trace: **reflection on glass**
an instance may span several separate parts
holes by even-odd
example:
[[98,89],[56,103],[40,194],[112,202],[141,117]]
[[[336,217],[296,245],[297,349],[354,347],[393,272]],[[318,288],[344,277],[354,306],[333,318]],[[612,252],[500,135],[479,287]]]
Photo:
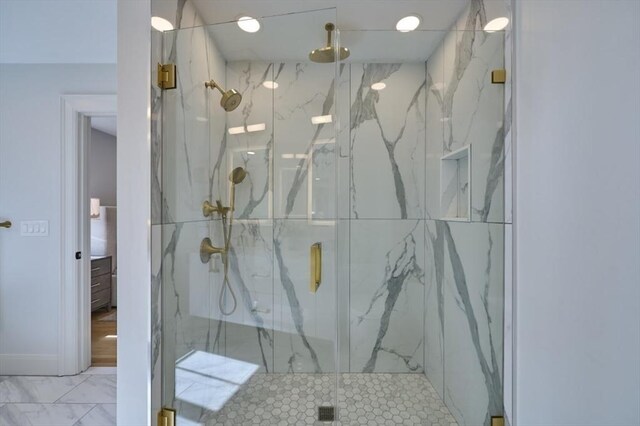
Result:
[[259,369],[258,365],[253,364],[214,354],[201,351],[192,351],[177,361],[175,367],[176,389],[176,399],[216,412],[223,408],[227,402],[255,373]]

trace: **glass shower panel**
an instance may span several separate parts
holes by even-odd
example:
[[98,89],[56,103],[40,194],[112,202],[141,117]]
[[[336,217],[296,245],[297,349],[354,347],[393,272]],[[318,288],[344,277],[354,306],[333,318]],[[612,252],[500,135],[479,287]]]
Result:
[[[324,24],[336,21],[335,9],[258,19],[262,29],[256,34],[244,33],[235,22],[164,32],[163,47],[165,61],[177,64],[177,89],[162,91],[162,164],[162,401],[164,406],[176,408],[180,424],[273,424],[295,418],[299,423],[317,419],[319,406],[336,406],[336,293],[337,283],[336,260],[336,129],[335,84],[337,64],[310,63],[307,53],[325,42]],[[230,108],[231,89],[243,96],[238,108]],[[321,258],[311,258],[314,244],[321,251]],[[316,291],[314,265],[318,266],[320,284]]]
[[491,417],[503,415],[503,336],[505,217],[504,187],[505,137],[508,127],[504,85],[492,82],[492,71],[504,69],[505,33],[491,33],[475,30],[482,27],[466,8],[455,24],[447,31],[341,31],[341,43],[353,51],[345,65],[346,90],[338,90],[338,106],[347,105],[348,114],[338,113],[348,133],[339,132],[339,260],[339,336],[340,372],[338,395],[340,420],[356,424],[365,416],[371,424],[449,424],[488,425]]
[[[198,424],[301,423],[317,421],[319,406],[337,407],[337,418],[345,424],[417,424],[432,423],[485,424],[502,413],[505,214],[505,134],[509,131],[504,85],[492,82],[492,71],[504,69],[505,34],[483,32],[472,2],[450,29],[442,31],[339,31],[333,40],[352,51],[346,62],[327,64],[311,63],[307,54],[325,43],[325,24],[336,20],[334,9],[258,19],[262,28],[257,34],[242,33],[235,22],[173,31],[164,34],[164,59],[178,66],[178,88],[163,92],[162,221],[162,356],[164,405],[177,408],[181,421]],[[234,89],[243,97],[235,110],[228,106]],[[314,293],[315,264],[320,264],[321,284]],[[220,90],[203,85],[213,79]],[[314,249],[321,248],[321,262]]]

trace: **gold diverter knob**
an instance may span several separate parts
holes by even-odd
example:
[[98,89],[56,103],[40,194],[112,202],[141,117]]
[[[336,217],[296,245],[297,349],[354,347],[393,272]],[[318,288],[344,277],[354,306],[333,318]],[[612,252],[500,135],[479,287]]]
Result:
[[210,238],[207,237],[202,240],[200,247],[200,257],[203,264],[209,262],[211,255],[216,254],[223,254],[227,252],[224,248],[220,248],[213,246]]
[[229,207],[225,207],[221,204],[220,200],[216,200],[216,205],[211,204],[208,200],[203,202],[202,212],[204,217],[209,217],[214,213],[218,213],[222,215],[222,216],[226,216],[230,209]]
[[9,220],[1,222],[0,223],[0,228],[11,228],[12,224],[11,221],[7,221]]

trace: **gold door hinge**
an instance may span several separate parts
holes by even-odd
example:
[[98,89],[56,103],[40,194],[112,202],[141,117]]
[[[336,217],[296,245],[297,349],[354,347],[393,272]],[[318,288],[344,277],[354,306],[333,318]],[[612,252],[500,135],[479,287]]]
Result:
[[157,426],[176,426],[175,418],[176,416],[176,410],[174,409],[164,407],[158,412],[157,421]]
[[491,419],[491,426],[505,426],[504,416],[492,416]]
[[158,64],[157,69],[157,86],[164,90],[169,89],[174,89],[177,87],[176,80],[176,64]]
[[322,247],[321,243],[316,243],[311,246],[310,253],[310,290],[312,293],[316,293],[320,285],[322,277],[321,278],[322,266]]
[[491,80],[493,84],[504,84],[506,81],[506,70],[504,69],[497,69],[492,71],[491,76]]

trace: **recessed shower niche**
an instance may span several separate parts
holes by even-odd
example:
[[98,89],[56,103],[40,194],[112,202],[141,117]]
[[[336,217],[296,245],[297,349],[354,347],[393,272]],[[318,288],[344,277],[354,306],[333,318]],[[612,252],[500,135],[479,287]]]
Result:
[[467,145],[461,148],[442,156],[440,160],[440,180],[441,218],[444,220],[463,221],[469,221],[471,216],[471,145]]

